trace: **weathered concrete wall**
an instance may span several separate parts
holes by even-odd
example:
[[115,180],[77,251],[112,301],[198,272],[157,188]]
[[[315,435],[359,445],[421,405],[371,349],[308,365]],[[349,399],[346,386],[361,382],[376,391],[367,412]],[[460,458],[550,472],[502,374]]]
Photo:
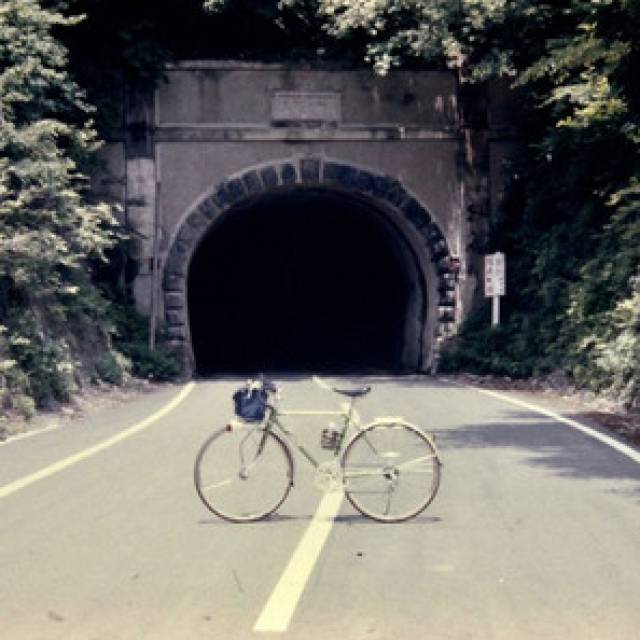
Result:
[[[182,245],[186,265],[203,229],[194,235],[188,222],[200,208],[209,223],[232,202],[224,202],[224,186],[238,176],[260,175],[260,189],[285,188],[287,179],[280,169],[287,165],[294,167],[293,184],[306,185],[300,164],[310,157],[321,167],[345,166],[365,176],[397,183],[401,196],[381,195],[348,183],[332,183],[335,188],[350,190],[373,199],[401,220],[405,218],[396,212],[410,201],[418,219],[405,223],[408,242],[419,245],[432,262],[440,261],[440,276],[445,270],[435,236],[425,244],[422,231],[429,224],[432,234],[441,237],[450,269],[447,277],[456,283],[445,292],[449,311],[442,313],[443,296],[433,295],[424,323],[431,333],[426,342],[434,342],[452,330],[470,308],[477,286],[477,257],[468,251],[475,233],[480,233],[500,191],[500,166],[509,149],[502,96],[490,103],[479,90],[466,99],[470,109],[460,109],[461,96],[455,76],[449,72],[396,71],[387,78],[376,77],[369,69],[311,69],[287,66],[225,62],[194,62],[175,65],[167,69],[167,79],[152,96],[134,90],[129,92],[124,140],[128,222],[140,233],[139,273],[134,287],[138,308],[159,318],[183,318],[173,334],[189,348],[188,322],[174,309],[166,309],[167,292],[162,283],[167,281],[166,265],[179,248],[180,232],[190,239]],[[431,344],[420,366],[425,369],[432,363],[435,352]],[[260,170],[274,169],[277,181],[270,185]],[[211,201],[215,211],[201,208],[204,201]],[[425,279],[433,279],[423,268]]]

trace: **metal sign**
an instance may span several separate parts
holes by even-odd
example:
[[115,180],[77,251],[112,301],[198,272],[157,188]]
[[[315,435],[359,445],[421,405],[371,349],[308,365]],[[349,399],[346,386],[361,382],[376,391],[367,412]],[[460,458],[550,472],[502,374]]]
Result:
[[485,293],[485,297],[492,297],[492,326],[496,326],[500,324],[500,297],[505,295],[506,291],[506,268],[505,253],[497,252],[493,254],[485,255],[485,279],[484,283]]
[[484,282],[485,296],[489,297],[504,296],[506,292],[506,278],[505,253],[498,252],[493,254],[485,255],[485,277]]

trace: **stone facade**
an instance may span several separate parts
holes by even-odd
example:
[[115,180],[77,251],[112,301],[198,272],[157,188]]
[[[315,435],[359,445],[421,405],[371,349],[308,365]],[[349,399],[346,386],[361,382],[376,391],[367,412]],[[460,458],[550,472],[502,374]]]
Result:
[[192,369],[187,278],[191,258],[203,236],[236,207],[267,194],[296,189],[320,189],[364,199],[385,214],[410,248],[422,297],[407,320],[405,365],[410,369],[431,370],[437,362],[438,344],[453,332],[472,304],[477,289],[479,257],[473,253],[474,234],[481,233],[501,188],[501,160],[510,153],[512,142],[505,119],[504,98],[492,105],[490,93],[466,97],[468,109],[460,107],[461,94],[455,76],[449,72],[397,71],[383,79],[366,69],[311,68],[229,62],[190,62],[168,67],[166,80],[153,95],[131,89],[126,106],[124,134],[107,148],[111,158],[124,156],[125,161],[111,164],[126,188],[125,205],[129,224],[139,233],[138,275],[133,286],[139,310],[166,324],[170,341],[183,354],[186,372]]

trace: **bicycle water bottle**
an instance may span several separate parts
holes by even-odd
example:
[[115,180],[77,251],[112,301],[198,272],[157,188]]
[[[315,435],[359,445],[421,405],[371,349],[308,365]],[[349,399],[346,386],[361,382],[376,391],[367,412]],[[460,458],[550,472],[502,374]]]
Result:
[[324,449],[335,451],[339,445],[341,432],[336,427],[335,423],[331,422],[328,428],[323,429],[321,433],[321,447]]

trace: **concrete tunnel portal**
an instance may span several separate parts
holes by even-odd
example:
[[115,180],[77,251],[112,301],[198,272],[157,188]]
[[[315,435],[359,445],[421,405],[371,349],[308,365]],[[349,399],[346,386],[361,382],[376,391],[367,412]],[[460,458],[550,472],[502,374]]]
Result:
[[346,193],[319,188],[299,188],[292,190],[264,194],[234,206],[212,224],[194,251],[188,270],[187,293],[190,333],[196,372],[204,376],[222,373],[295,372],[353,373],[414,371],[420,367],[415,355],[420,349],[414,326],[425,318],[426,290],[412,247],[388,217],[370,201]]

